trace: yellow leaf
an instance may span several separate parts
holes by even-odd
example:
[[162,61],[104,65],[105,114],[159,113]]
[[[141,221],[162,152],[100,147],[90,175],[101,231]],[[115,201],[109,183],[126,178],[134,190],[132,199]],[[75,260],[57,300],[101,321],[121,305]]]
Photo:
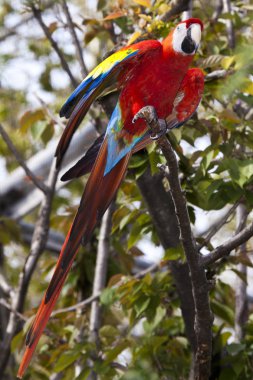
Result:
[[244,92],[248,94],[253,95],[253,82],[252,82],[248,84],[243,91]]
[[134,43],[136,39],[140,37],[141,33],[140,32],[136,32],[132,34],[129,39],[127,45],[130,45]]
[[38,109],[34,111],[27,110],[23,115],[22,115],[19,121],[21,129],[20,127],[21,134],[22,133],[26,133],[29,128],[36,122],[40,120],[44,120],[45,118],[45,114],[43,110],[42,109]]
[[141,14],[137,15],[142,19],[148,22],[151,22],[152,21],[152,17],[149,15]]
[[233,64],[235,60],[235,56],[231,56],[230,58],[229,56],[224,58],[223,58],[221,62],[222,67],[226,70]]
[[122,17],[126,16],[127,12],[126,14],[126,11],[122,12],[124,11],[116,11],[118,12],[114,12],[108,15],[104,18],[105,21],[110,20],[116,19]]
[[139,5],[150,8],[151,6],[151,1],[149,0],[132,0]]
[[56,22],[52,22],[48,27],[50,34],[54,34],[52,33],[57,29],[58,25],[58,23]]

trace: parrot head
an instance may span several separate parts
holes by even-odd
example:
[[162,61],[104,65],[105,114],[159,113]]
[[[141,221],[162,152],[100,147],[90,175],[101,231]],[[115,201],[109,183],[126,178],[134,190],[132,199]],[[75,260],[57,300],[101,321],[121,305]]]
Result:
[[176,27],[173,32],[172,42],[174,51],[180,54],[185,55],[193,55],[197,51],[200,41],[201,37],[201,33],[203,29],[203,24],[198,18],[192,18],[187,20],[180,22]]

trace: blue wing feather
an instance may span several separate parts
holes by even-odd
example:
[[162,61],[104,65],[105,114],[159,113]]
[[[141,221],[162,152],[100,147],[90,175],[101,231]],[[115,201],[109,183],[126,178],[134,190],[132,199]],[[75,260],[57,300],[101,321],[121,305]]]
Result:
[[[127,55],[122,59],[115,60],[112,65],[106,65],[107,61],[110,63],[112,59],[112,56],[110,56],[93,70],[80,84],[73,92],[69,97],[62,107],[60,111],[60,116],[63,117],[69,118],[75,106],[82,97],[86,95],[86,93],[90,94],[92,90],[98,87],[113,71],[119,64],[136,55],[140,51],[137,49],[131,52],[129,51]],[[103,68],[108,68],[104,71],[103,73]],[[117,52],[115,55],[119,54],[121,52]],[[123,50],[124,51],[128,52],[127,50]]]

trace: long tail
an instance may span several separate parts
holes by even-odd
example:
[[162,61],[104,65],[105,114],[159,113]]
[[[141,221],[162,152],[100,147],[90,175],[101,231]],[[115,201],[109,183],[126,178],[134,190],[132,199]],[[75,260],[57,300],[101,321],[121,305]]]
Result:
[[71,228],[67,236],[63,246],[52,278],[46,293],[43,298],[35,318],[27,335],[26,342],[26,348],[17,376],[21,379],[29,364],[41,335],[45,327],[56,302],[80,245],[83,238],[86,243],[90,238],[95,226],[102,216],[111,202],[125,174],[131,154],[130,152],[118,162],[112,170],[104,176],[107,156],[107,139],[105,138],[100,150],[83,194],[80,205]]

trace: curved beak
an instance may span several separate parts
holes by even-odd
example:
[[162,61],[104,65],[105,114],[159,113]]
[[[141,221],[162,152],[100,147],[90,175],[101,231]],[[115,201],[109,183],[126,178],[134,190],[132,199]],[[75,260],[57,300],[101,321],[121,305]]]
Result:
[[201,28],[199,24],[195,23],[196,24],[192,24],[188,27],[186,35],[182,43],[182,49],[186,54],[190,54],[191,55],[195,53],[198,48],[200,42],[201,36]]

